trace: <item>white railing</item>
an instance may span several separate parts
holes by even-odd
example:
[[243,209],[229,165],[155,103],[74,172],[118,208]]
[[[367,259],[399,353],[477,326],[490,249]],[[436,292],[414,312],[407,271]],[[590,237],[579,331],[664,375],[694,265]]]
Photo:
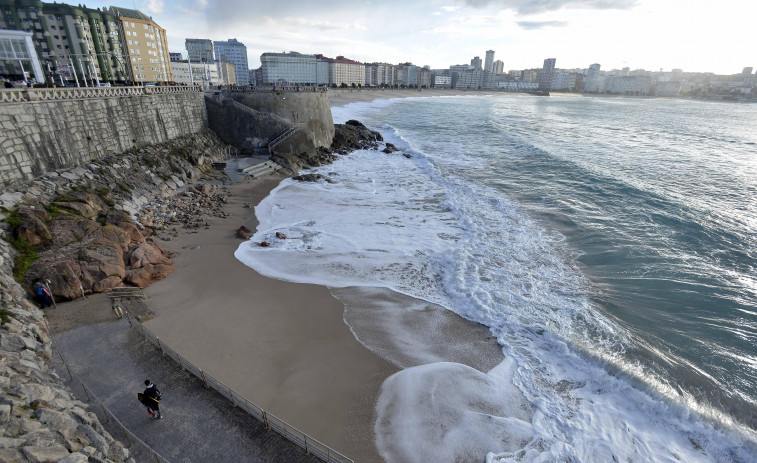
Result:
[[0,103],[12,103],[38,101],[54,101],[95,98],[106,98],[151,95],[197,93],[204,92],[200,87],[182,86],[137,86],[133,87],[90,87],[68,88],[43,88],[21,89],[6,89],[0,90]]

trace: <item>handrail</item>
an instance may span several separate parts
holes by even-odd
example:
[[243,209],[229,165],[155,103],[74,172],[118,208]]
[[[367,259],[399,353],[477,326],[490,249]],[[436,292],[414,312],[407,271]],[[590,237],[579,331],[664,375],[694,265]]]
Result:
[[164,354],[176,361],[184,369],[203,381],[206,387],[212,388],[225,397],[232,401],[232,404],[244,410],[252,416],[263,422],[267,429],[275,431],[286,439],[304,449],[307,454],[311,454],[327,463],[354,463],[354,461],[289,424],[250,401],[201,369],[190,362],[164,343],[141,323],[132,323],[132,317],[128,312],[123,311],[131,327],[139,331]]
[[276,146],[277,146],[284,141],[294,133],[297,129],[297,127],[291,127],[278,136],[272,141],[268,143],[268,149],[269,153],[272,153]]

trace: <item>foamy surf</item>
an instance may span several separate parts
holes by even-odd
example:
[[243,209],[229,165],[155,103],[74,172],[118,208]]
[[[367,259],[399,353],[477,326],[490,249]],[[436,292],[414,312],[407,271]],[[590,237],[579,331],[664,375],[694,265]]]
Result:
[[[315,172],[333,177],[338,183],[298,183],[286,180],[255,209],[261,224],[251,242],[241,245],[235,256],[262,274],[286,280],[320,284],[335,288],[351,286],[388,288],[439,305],[489,327],[501,345],[505,360],[497,367],[485,373],[445,360],[445,354],[422,347],[424,343],[444,343],[444,339],[419,340],[412,330],[395,330],[392,341],[372,346],[369,340],[360,341],[405,369],[385,381],[377,408],[377,444],[387,461],[444,461],[475,460],[486,454],[489,461],[747,461],[754,449],[738,435],[718,430],[695,414],[684,403],[658,394],[666,386],[648,387],[640,382],[647,370],[623,364],[625,351],[635,348],[630,334],[592,309],[591,296],[597,290],[581,273],[562,236],[535,223],[517,205],[490,188],[468,182],[454,171],[477,167],[462,154],[441,162],[426,157],[427,146],[414,146],[401,137],[402,131],[384,126],[384,137],[414,157],[361,150]],[[334,110],[335,121],[388,108],[393,104],[385,101],[374,106],[361,105]],[[353,308],[351,325],[359,325],[359,308]],[[270,248],[259,248],[252,243],[264,240],[274,243]],[[444,445],[430,445],[433,437],[442,433]],[[277,230],[289,235],[287,240],[276,240]]]

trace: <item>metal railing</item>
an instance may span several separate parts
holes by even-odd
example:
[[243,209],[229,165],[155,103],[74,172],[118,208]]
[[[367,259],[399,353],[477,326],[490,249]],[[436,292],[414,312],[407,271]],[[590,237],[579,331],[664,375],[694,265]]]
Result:
[[[328,87],[324,86],[308,86],[286,85],[278,85],[274,86],[222,86],[220,91],[225,92],[261,93],[275,93],[279,92],[292,93],[324,93],[329,91]],[[214,91],[219,91],[214,89],[210,89]]]
[[141,332],[145,338],[161,350],[163,354],[174,360],[184,369],[203,381],[205,386],[213,389],[231,401],[234,406],[242,409],[263,423],[267,429],[276,432],[286,439],[304,449],[306,453],[314,456],[328,463],[354,463],[352,459],[347,457],[289,424],[245,398],[220,381],[205,372],[190,362],[164,343],[155,335],[125,311],[126,316],[131,327]]
[[[142,452],[146,453],[158,463],[168,463],[170,462],[129,430],[102,401],[97,396],[90,388],[88,388],[80,377],[72,372],[70,367],[63,354],[58,347],[46,318],[44,318],[45,324],[52,341],[53,350],[57,353],[70,378],[72,384],[78,383],[83,391],[87,401],[90,405],[93,412],[97,415],[101,413],[105,423],[115,425],[123,434],[130,447],[128,447],[132,455],[136,452]],[[94,408],[93,400],[99,407]]]
[[277,146],[288,138],[296,132],[297,127],[291,127],[272,140],[268,145],[268,149],[269,153],[272,153],[276,146]]
[[9,89],[0,91],[0,103],[12,103],[38,101],[56,101],[78,99],[123,97],[149,95],[193,93],[200,93],[204,91],[198,86],[137,86],[135,87],[91,87],[69,88],[43,88]]

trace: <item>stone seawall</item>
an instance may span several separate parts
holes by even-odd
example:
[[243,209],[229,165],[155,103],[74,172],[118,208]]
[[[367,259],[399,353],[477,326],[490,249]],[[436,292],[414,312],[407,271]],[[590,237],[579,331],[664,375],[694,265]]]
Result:
[[92,160],[123,152],[131,148],[169,141],[180,136],[194,134],[207,128],[207,117],[203,93],[194,91],[144,94],[124,96],[66,99],[55,101],[37,101],[5,102],[0,105],[0,187],[22,180],[29,180],[52,170],[75,167]]
[[[314,92],[293,92],[227,92],[208,98],[207,108],[209,125],[226,142],[247,150],[257,147],[266,148],[268,144],[291,127],[299,129],[276,147],[275,151],[281,153],[312,153],[322,148],[327,148],[331,145],[334,135],[334,126],[327,93],[322,91]],[[249,110],[244,110],[232,104],[229,100],[239,103]]]

